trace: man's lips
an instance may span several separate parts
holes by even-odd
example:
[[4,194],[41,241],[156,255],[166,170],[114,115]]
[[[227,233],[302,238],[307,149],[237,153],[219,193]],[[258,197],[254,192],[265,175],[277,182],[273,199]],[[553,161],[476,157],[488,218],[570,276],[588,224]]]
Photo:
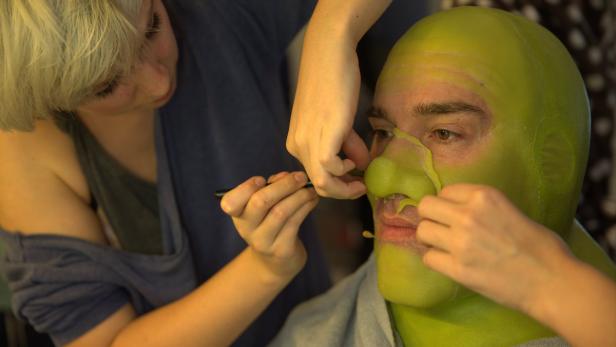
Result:
[[416,233],[416,226],[409,224],[398,219],[379,219],[378,224],[376,238],[381,242],[389,242],[403,245],[407,245],[414,242]]
[[406,197],[402,195],[396,195],[383,199],[377,199],[376,218],[377,227],[376,230],[376,237],[379,242],[389,242],[404,246],[417,248],[415,237],[417,226],[419,222],[419,218],[416,207],[406,206],[398,215],[397,211],[398,205]]

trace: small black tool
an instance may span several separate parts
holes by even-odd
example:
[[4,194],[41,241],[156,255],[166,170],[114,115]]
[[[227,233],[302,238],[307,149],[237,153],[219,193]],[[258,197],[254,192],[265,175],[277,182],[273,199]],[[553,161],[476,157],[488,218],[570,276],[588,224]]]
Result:
[[[229,189],[224,189],[216,190],[214,193],[215,198],[220,199],[222,199],[223,196],[231,190],[234,188],[227,188]],[[312,181],[311,183],[310,181],[306,183],[303,188],[309,188],[313,187]],[[269,186],[269,183],[268,184]]]

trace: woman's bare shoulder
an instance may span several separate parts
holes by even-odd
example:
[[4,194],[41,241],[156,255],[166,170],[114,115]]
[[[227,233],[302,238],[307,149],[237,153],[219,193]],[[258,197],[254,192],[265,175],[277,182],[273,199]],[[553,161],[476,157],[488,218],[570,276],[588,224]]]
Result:
[[17,231],[27,234],[47,233],[76,237],[98,243],[105,243],[99,220],[89,205],[90,196],[88,187],[79,165],[71,139],[56,127],[53,121],[44,120],[37,122],[35,129],[31,132],[0,132],[0,226],[9,231]]

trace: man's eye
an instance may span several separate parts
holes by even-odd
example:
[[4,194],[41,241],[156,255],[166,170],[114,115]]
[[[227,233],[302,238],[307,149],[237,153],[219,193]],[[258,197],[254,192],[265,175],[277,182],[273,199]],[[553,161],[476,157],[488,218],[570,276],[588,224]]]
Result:
[[445,142],[450,142],[460,137],[460,135],[456,133],[446,129],[437,129],[433,131],[434,136],[440,141]]
[[378,129],[378,128],[372,130],[373,138],[376,140],[384,140],[393,137],[393,132],[385,129]]
[[460,136],[452,131],[445,129],[436,129],[433,134],[437,136],[435,137],[442,141],[449,141],[454,139],[455,138]]
[[372,140],[371,149],[370,153],[373,158],[382,154],[385,148],[394,136],[393,132],[389,130],[381,128],[373,128],[372,133]]
[[440,140],[448,140],[451,136],[451,132],[445,129],[439,129],[435,131],[437,136]]

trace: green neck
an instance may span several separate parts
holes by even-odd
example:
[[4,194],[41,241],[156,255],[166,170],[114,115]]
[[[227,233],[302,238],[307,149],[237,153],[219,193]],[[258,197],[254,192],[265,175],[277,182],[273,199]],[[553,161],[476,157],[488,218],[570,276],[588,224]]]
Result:
[[389,303],[389,307],[395,324],[395,328],[406,346],[512,346],[526,341],[555,335],[554,333],[527,316],[499,305],[477,294],[468,296],[432,309],[417,309],[412,307]]

